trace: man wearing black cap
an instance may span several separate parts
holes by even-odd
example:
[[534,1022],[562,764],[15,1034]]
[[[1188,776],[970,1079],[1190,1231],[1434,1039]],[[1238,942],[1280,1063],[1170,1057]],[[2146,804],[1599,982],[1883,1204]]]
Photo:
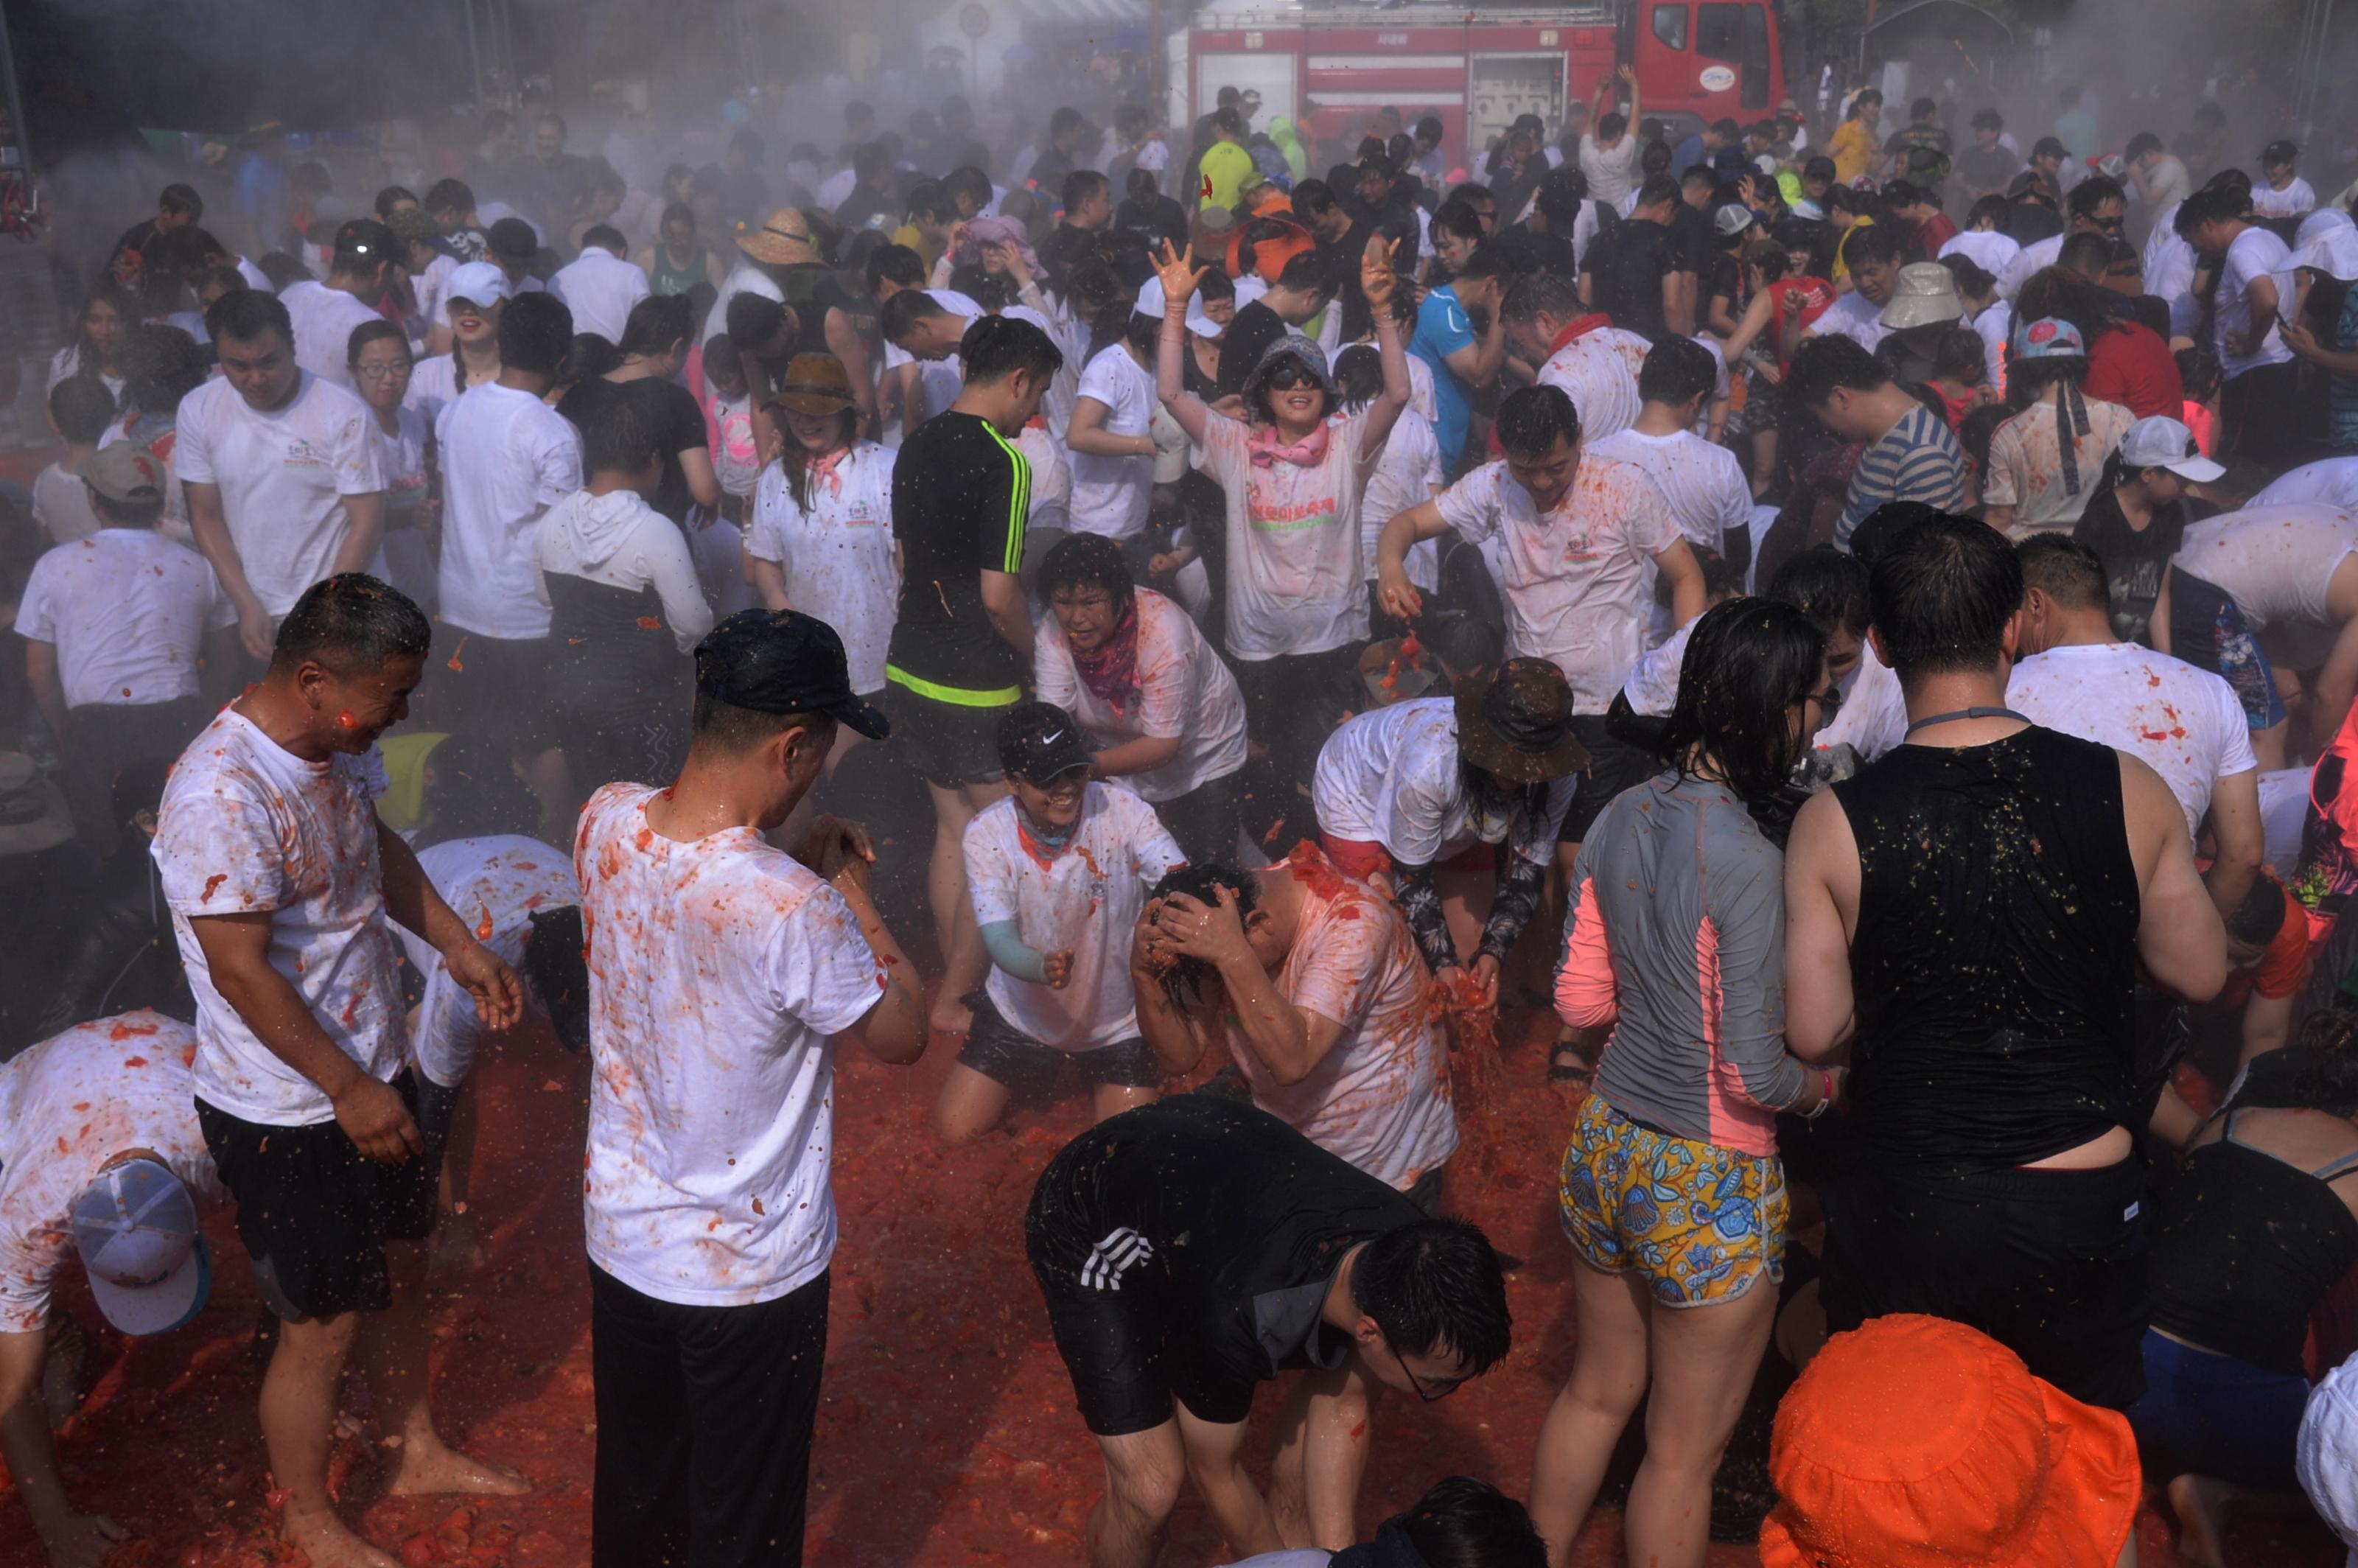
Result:
[[507,276],[513,289],[518,294],[545,291],[546,284],[532,271],[538,259],[541,248],[538,234],[530,222],[512,215],[496,220],[488,230],[488,256]]
[[279,293],[292,323],[297,367],[350,390],[353,385],[348,349],[352,331],[360,325],[384,319],[375,307],[407,277],[391,229],[374,220],[354,219],[338,229],[329,276],[325,282],[297,281]]
[[575,852],[589,950],[593,1082],[583,1202],[592,1281],[592,1347],[599,1431],[592,1520],[592,1564],[622,1568],[659,1563],[798,1564],[837,1225],[829,1179],[834,1036],[858,1041],[888,1063],[913,1063],[925,1045],[924,1009],[910,968],[868,894],[870,850],[858,828],[822,818],[799,860],[770,847],[762,835],[782,824],[818,777],[840,721],[872,740],[889,733],[885,717],[853,696],[840,639],[822,622],[791,611],[741,611],[698,644],[691,752],[671,789],[610,784],[583,810]]

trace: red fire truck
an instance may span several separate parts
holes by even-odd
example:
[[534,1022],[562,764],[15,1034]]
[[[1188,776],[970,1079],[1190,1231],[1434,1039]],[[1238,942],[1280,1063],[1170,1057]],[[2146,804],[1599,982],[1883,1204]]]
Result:
[[1745,124],[1763,117],[1787,96],[1779,0],[1617,0],[1526,8],[1488,3],[1472,9],[1439,5],[1246,5],[1211,0],[1169,38],[1170,124],[1184,127],[1211,110],[1223,85],[1260,92],[1260,118],[1341,110],[1354,136],[1360,118],[1380,105],[1397,105],[1411,126],[1424,113],[1439,116],[1452,164],[1464,165],[1524,114],[1537,114],[1553,135],[1571,102],[1592,100],[1600,81],[1626,63],[1636,74],[1641,112],[1676,124],[1731,117]]

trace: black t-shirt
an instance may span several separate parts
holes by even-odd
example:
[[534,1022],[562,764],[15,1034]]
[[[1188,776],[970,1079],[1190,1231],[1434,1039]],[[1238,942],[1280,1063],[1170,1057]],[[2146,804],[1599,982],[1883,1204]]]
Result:
[[894,468],[892,503],[894,534],[904,554],[897,620],[888,647],[888,677],[922,694],[954,693],[942,700],[979,699],[975,707],[1011,703],[1026,673],[1022,656],[998,635],[984,609],[979,574],[985,570],[1015,574],[1022,565],[1031,487],[1030,464],[1013,445],[980,416],[949,410],[931,417],[903,441]]
[[[708,448],[708,430],[701,409],[693,395],[676,383],[649,380],[647,384],[660,388],[663,414],[662,446],[665,460],[662,478],[648,504],[677,524],[686,525],[694,501],[681,462],[681,453]],[[594,418],[624,384],[600,377],[576,384],[560,400],[557,409],[586,436]]]
[[1522,225],[1512,225],[1500,231],[1494,241],[1512,271],[1519,273],[1546,272],[1570,279],[1576,276],[1574,254],[1569,236],[1533,230]]
[[1288,330],[1282,319],[1263,300],[1256,300],[1238,309],[1221,340],[1219,386],[1223,396],[1239,393],[1271,343],[1284,338]]
[[1674,208],[1669,229],[1677,245],[1674,269],[1701,275],[1706,273],[1712,259],[1721,253],[1711,212],[1682,201]]
[[1185,208],[1169,196],[1157,192],[1149,205],[1126,199],[1118,206],[1114,221],[1118,228],[1140,233],[1152,248],[1166,241],[1176,250],[1184,249],[1189,241],[1189,228]]
[[1654,341],[1668,334],[1663,300],[1663,279],[1674,271],[1690,270],[1681,260],[1678,242],[1671,230],[1650,220],[1633,219],[1618,223],[1610,234],[1600,233],[1591,243],[1581,270],[1592,278],[1592,308],[1607,315],[1615,326]]
[[[1079,1274],[1106,1238],[1129,1231],[1129,1245],[1115,1256],[1121,1289],[1143,1292],[1159,1307],[1179,1385],[1195,1414],[1210,1420],[1242,1420],[1254,1385],[1280,1370],[1259,1329],[1274,1318],[1299,1316],[1280,1307],[1285,1294],[1330,1280],[1351,1249],[1379,1235],[1422,1221],[1423,1212],[1389,1184],[1356,1168],[1263,1110],[1214,1096],[1179,1095],[1101,1123],[1067,1145],[1043,1173],[1028,1218],[1034,1258],[1049,1263],[1052,1275]],[[1306,1364],[1308,1357],[1289,1353],[1282,1365]]]

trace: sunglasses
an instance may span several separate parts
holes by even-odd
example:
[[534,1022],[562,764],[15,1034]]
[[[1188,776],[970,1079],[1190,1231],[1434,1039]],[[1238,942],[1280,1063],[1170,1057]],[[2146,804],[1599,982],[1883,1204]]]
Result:
[[1282,362],[1269,373],[1265,379],[1267,386],[1275,391],[1289,391],[1306,386],[1316,387],[1320,385],[1318,378],[1306,367],[1295,362]]

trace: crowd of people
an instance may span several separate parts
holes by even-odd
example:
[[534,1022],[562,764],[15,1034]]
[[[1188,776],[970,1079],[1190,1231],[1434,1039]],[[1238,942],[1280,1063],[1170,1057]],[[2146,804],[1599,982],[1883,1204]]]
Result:
[[[115,1330],[159,1334],[204,1306],[207,1217],[228,1208],[275,1326],[259,1413],[287,1540],[318,1565],[392,1566],[339,1512],[328,1465],[348,1372],[364,1383],[395,1492],[518,1493],[524,1477],[437,1434],[426,1361],[429,1269],[469,1266],[480,1050],[527,1026],[586,1057],[583,1198],[598,1433],[590,1553],[599,1565],[798,1563],[828,1322],[834,1057],[954,1053],[934,1119],[952,1144],[1079,1087],[1092,1124],[1038,1173],[1023,1243],[1105,1480],[1086,1532],[1096,1568],[1152,1568],[1189,1484],[1239,1563],[1562,1568],[1640,1403],[1644,1445],[1622,1524],[1631,1562],[1701,1564],[1722,1460],[1769,1363],[1783,1367],[1763,1562],[2134,1563],[2140,1501],[2165,1493],[2188,1561],[2220,1568],[2234,1512],[2297,1497],[2358,1541],[2358,1386],[2349,1369],[2358,1188],[2358,224],[2271,141],[2246,174],[2196,114],[2190,160],[2147,129],[2109,153],[2076,94],[2025,155],[1997,112],[1920,99],[1889,136],[1871,88],[1814,129],[1797,111],[1671,134],[1623,73],[1561,128],[1519,120],[1464,178],[1433,117],[1271,117],[1233,90],[1191,128],[1061,108],[995,173],[962,102],[774,163],[751,128],[650,197],[546,114],[482,127],[492,157],[337,217],[323,168],[230,246],[178,183],[109,255],[50,371],[54,435],[12,573],[23,749],[0,753],[0,864],[16,888],[0,1028],[0,1455],[59,1568],[102,1562],[121,1529],[77,1509],[56,1463],[55,1283],[73,1257]],[[1574,1325],[1570,1377],[1535,1433],[1499,1435],[1513,1476],[1446,1479],[1362,1544],[1357,1501],[1372,1437],[1501,1364],[1516,1344],[1505,1255],[1452,1207],[1450,1173],[1497,1087],[1495,1018],[1552,1007]],[[1256,1386],[1286,1385],[1267,1481],[1244,1458]],[[930,823],[910,855],[862,825],[898,792]]]

